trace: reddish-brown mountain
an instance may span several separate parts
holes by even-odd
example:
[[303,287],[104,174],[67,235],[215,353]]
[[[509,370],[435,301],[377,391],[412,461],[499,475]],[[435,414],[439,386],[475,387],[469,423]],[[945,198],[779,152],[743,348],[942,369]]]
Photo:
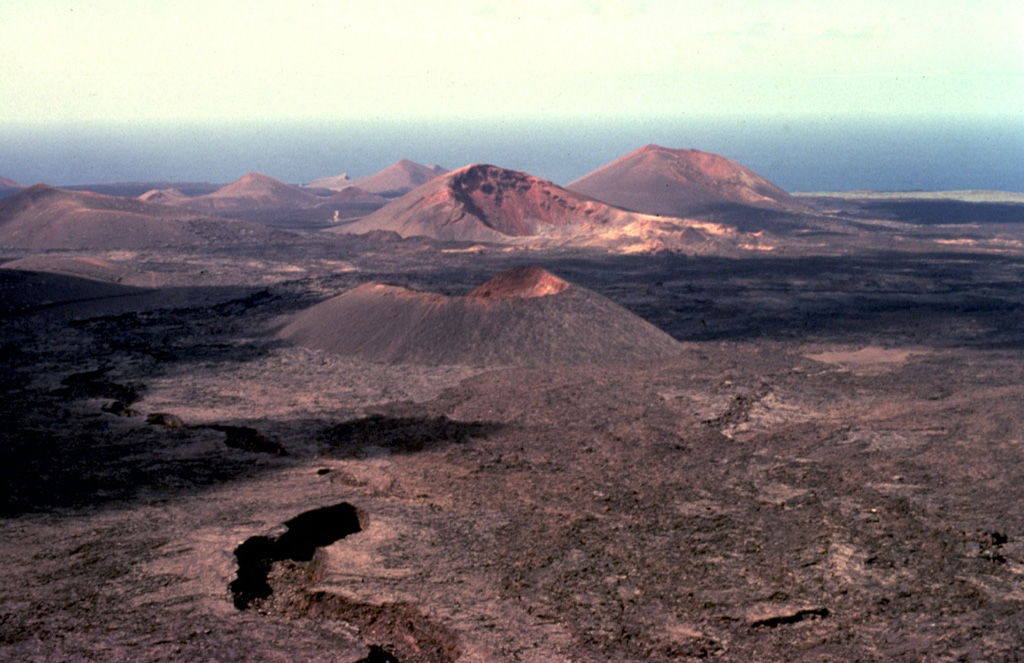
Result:
[[4,189],[25,188],[21,184],[10,179],[0,176],[0,189]]
[[541,269],[529,267],[504,273],[464,297],[447,296],[370,282],[298,313],[278,334],[297,344],[374,361],[396,363],[483,365],[552,365],[656,361],[679,355],[683,348],[672,337],[625,309],[592,291],[570,284]]
[[270,232],[266,227],[252,223],[207,217],[189,210],[149,203],[130,198],[121,198],[86,192],[73,192],[39,184],[0,201],[0,246],[34,249],[135,249],[202,244],[212,240],[231,241],[266,237]]
[[517,237],[544,235],[580,228],[588,228],[628,221],[630,214],[525,173],[487,165],[470,165],[436,178],[396,200],[358,222],[339,228],[343,232],[360,234],[378,230],[390,230],[407,237],[419,235],[447,241],[481,241],[504,242]]
[[320,179],[310,182],[308,186],[340,190],[354,186],[368,192],[392,197],[406,193],[449,171],[437,165],[422,165],[406,159],[402,159],[385,169],[367,177],[354,180],[345,174],[334,177]]
[[569,184],[568,189],[622,208],[643,213],[677,217],[683,217],[728,206],[743,205],[770,209],[791,211],[802,209],[802,205],[786,192],[747,168],[722,156],[696,150],[680,150],[648,145],[618,159]]

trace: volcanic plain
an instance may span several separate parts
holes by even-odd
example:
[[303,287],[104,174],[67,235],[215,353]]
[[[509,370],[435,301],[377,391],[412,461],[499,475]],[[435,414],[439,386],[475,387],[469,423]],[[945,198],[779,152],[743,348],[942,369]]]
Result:
[[[643,172],[622,179],[633,195],[627,210],[602,199],[600,189],[567,189],[484,165],[448,172],[405,194],[285,186],[295,208],[264,200],[248,214],[241,195],[161,196],[162,203],[31,186],[0,201],[0,659],[13,661],[1019,661],[1024,640],[1024,204],[1010,195],[791,195],[703,153],[643,149],[644,164],[674,158],[688,162],[686,185],[658,205],[677,204],[697,183],[724,176],[731,184],[719,202],[707,189],[681,222],[641,209]],[[471,237],[398,233],[434,221],[472,227]],[[333,204],[356,196],[372,209],[338,221]],[[547,219],[574,224],[573,239],[545,234]],[[228,191],[281,188],[248,175]],[[513,209],[513,239],[501,240],[503,210]],[[447,207],[393,222],[440,199]]]

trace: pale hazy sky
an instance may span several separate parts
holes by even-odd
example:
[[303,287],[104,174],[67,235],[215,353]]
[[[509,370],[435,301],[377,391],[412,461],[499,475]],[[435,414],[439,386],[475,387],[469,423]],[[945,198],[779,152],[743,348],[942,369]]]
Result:
[[862,116],[869,115],[1012,116],[1024,114],[1024,3],[1019,0],[903,0],[826,2],[821,0],[753,0],[610,2],[580,0],[311,2],[291,0],[87,0],[4,0],[0,5],[0,116],[8,122],[54,124],[74,120],[349,119],[552,117],[618,118],[685,115]]

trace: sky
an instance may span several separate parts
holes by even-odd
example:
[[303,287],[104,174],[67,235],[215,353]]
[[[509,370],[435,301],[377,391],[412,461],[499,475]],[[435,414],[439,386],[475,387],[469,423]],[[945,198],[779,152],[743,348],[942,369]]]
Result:
[[404,0],[305,2],[294,0],[0,0],[0,175],[24,182],[67,184],[118,181],[230,181],[253,169],[293,183],[338,174],[367,175],[403,157],[455,167],[481,161],[521,169],[563,184],[647,142],[718,152],[789,188],[1001,188],[1024,191],[1024,3],[1019,0],[776,0],[619,0],[519,0],[511,2]]
[[294,0],[88,0],[5,0],[0,5],[0,99],[7,122],[44,123],[139,120],[485,118],[573,116],[622,118],[664,115],[920,116],[925,115],[1014,115],[1024,111],[1024,4],[1018,0],[845,0],[780,0],[652,1],[532,0],[477,2],[382,0],[375,2],[301,2]]

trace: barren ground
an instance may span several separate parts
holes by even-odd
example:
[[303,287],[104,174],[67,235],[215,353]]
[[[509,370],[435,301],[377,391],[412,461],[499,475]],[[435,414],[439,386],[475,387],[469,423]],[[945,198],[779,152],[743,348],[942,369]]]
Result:
[[[615,258],[590,254],[445,254],[409,243],[376,252],[310,242],[259,255],[131,255],[128,262],[175,286],[131,296],[5,311],[0,339],[2,517],[0,524],[0,659],[15,661],[670,661],[1019,661],[1024,632],[1024,290],[1024,260],[1013,255],[874,253],[828,258]],[[679,361],[650,365],[534,368],[387,366],[284,345],[268,333],[282,317],[369,279],[462,295],[503,269],[528,260],[610,297],[686,343]]]

